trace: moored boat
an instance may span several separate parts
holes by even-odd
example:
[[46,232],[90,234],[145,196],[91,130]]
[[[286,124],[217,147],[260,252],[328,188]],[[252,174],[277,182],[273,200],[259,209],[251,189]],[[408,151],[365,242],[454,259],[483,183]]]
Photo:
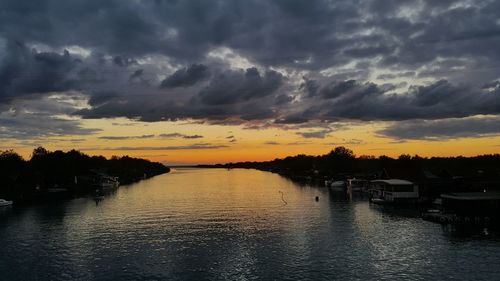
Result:
[[105,176],[101,176],[100,181],[95,185],[99,188],[106,190],[115,189],[119,187],[119,182],[117,177]]
[[9,206],[13,204],[13,201],[9,201],[4,199],[0,199],[0,207],[7,206]]
[[398,179],[389,179],[387,180],[375,180],[371,181],[372,187],[370,190],[371,202],[377,204],[393,204],[412,203],[416,203],[419,197],[418,186],[413,183],[409,181]]
[[345,191],[346,189],[346,185],[344,181],[336,181],[332,179],[333,180],[327,181],[326,180],[325,184],[330,190],[335,191]]

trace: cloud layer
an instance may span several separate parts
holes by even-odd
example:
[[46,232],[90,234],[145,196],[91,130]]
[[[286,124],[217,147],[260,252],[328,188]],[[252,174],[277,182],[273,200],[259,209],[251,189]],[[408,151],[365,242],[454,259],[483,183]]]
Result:
[[[265,122],[281,126],[288,124],[388,121],[396,122],[378,133],[398,139],[440,139],[498,134],[500,129],[481,116],[500,117],[500,23],[498,19],[500,5],[499,1],[431,0],[409,1],[361,0],[347,1],[309,0],[265,1],[255,0],[195,1],[103,1],[92,0],[64,2],[52,0],[41,0],[34,3],[6,0],[0,3],[0,124],[3,138],[28,137],[31,128],[34,136],[74,134],[92,134],[95,130],[83,128],[75,118],[98,118],[125,117],[146,122],[193,119],[219,124],[245,124],[250,128],[254,122]],[[53,108],[44,110],[40,119],[35,107],[53,95],[66,96],[66,100],[51,100]],[[319,128],[310,132],[299,132],[304,138],[325,138],[332,129]],[[45,132],[36,133],[34,119],[44,122]],[[22,102],[24,113],[13,114]],[[479,131],[466,128],[483,128]]]

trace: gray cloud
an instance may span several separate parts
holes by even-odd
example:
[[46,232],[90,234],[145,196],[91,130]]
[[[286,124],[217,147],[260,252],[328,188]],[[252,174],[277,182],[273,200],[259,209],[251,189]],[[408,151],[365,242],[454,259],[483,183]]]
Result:
[[283,76],[277,72],[272,70],[268,71],[262,76],[256,68],[249,68],[244,71],[226,71],[218,75],[211,80],[209,85],[200,92],[196,100],[209,105],[218,105],[233,104],[242,101],[246,101],[267,96],[275,92],[283,83]]
[[85,150],[127,150],[131,151],[142,150],[166,150],[164,151],[173,150],[203,150],[216,149],[225,148],[229,146],[223,145],[218,145],[206,143],[199,143],[197,144],[188,145],[174,146],[152,147],[120,147],[102,148],[82,149]]
[[[0,105],[0,139],[12,139],[23,140],[44,139],[64,136],[67,135],[89,135],[100,131],[99,129],[83,127],[77,120],[67,118],[65,115],[74,110],[70,93],[65,99],[52,96],[46,96],[40,99],[26,99],[13,101],[8,105]],[[78,100],[79,96],[73,96],[73,99]]]
[[200,88],[191,89],[182,96],[172,95],[161,93],[141,94],[127,94],[117,95],[113,92],[96,93],[96,97],[92,96],[89,102],[94,107],[80,110],[74,114],[87,118],[126,117],[143,121],[177,120],[190,118],[195,119],[205,119],[215,123],[229,119],[235,120],[240,119],[239,123],[250,120],[257,120],[268,119],[276,116],[276,111],[272,108],[273,102],[284,79],[282,75],[272,70],[266,71],[263,76],[255,67],[244,70],[223,70],[209,79],[208,84]]
[[332,130],[330,129],[324,129],[324,130],[309,132],[297,132],[296,134],[301,136],[305,138],[315,138],[322,139],[327,137],[330,132],[331,134]]
[[497,50],[499,46],[497,17],[500,6],[496,1],[471,2],[467,1],[390,1],[372,0],[336,1],[334,5],[328,0],[294,1],[253,1],[242,0],[220,1],[214,4],[201,1],[103,1],[91,0],[63,3],[52,0],[41,0],[34,4],[22,4],[13,0],[5,0],[0,5],[3,12],[0,18],[1,34],[12,39],[22,37],[25,41],[40,42],[53,46],[78,45],[111,54],[122,65],[134,56],[155,53],[163,54],[183,63],[198,61],[214,48],[222,46],[231,48],[263,65],[278,65],[312,69],[318,69],[345,63],[352,59],[364,59],[382,56],[384,64],[393,66],[406,65],[420,65],[441,57],[499,57]]
[[[498,23],[499,1],[470,1],[460,0],[430,1],[340,0],[333,3],[327,0],[294,1],[225,0],[214,3],[203,1],[117,1],[80,0],[68,2],[41,0],[34,3],[6,0],[0,3],[0,105],[14,104],[16,99],[42,99],[44,95],[79,91],[88,98],[88,108],[73,108],[75,116],[86,118],[126,117],[134,120],[150,122],[168,120],[194,119],[219,124],[232,124],[268,122],[278,127],[315,121],[441,119],[466,117],[485,114],[500,115],[499,67],[500,29]],[[72,126],[67,132],[85,132],[76,119],[64,121]],[[369,79],[382,70],[389,72],[376,77],[390,83],[379,85]],[[4,119],[0,125],[7,128],[12,121]],[[7,116],[10,108],[2,107],[0,113]],[[52,121],[56,110],[45,115]],[[16,115],[23,119],[32,116]],[[410,89],[404,93],[402,86]]]
[[354,139],[356,138],[350,139],[344,139],[343,137],[340,141],[336,142],[332,142],[325,144],[328,145],[335,145],[339,146],[340,145],[358,145],[366,143],[363,140],[359,139]]
[[377,76],[377,79],[386,80],[390,79],[403,78],[412,77],[416,74],[415,73],[414,71],[405,71],[407,72],[402,72],[395,74],[382,74]]
[[99,139],[108,140],[122,140],[139,139],[148,139],[153,138],[156,136],[153,134],[148,134],[150,135],[131,136],[103,136],[99,137]]
[[33,94],[66,91],[73,89],[77,87],[76,76],[72,77],[73,71],[78,67],[79,61],[71,57],[67,51],[62,54],[47,52],[39,52],[35,50],[30,50],[20,43],[13,41],[4,41],[4,49],[3,60],[0,61],[0,102]]
[[161,83],[160,88],[167,88],[191,86],[204,79],[208,77],[209,73],[208,67],[202,64],[194,64],[188,67],[178,70],[168,77],[164,79]]
[[491,137],[500,135],[500,117],[484,117],[482,118],[447,119],[430,121],[426,120],[416,120],[396,123],[378,132],[381,135],[401,140],[432,140],[436,141],[463,138]]
[[189,135],[178,133],[163,133],[165,134],[160,134],[159,137],[164,138],[177,138],[192,139],[196,139],[203,138],[203,136],[199,135]]
[[299,115],[291,115],[286,118],[294,120],[293,116],[303,116],[307,120],[313,119],[326,120],[350,119],[363,120],[397,120],[420,119],[436,119],[472,116],[482,114],[500,114],[500,90],[486,91],[461,85],[455,85],[445,80],[441,80],[427,86],[412,86],[406,94],[392,94],[387,92],[395,88],[390,85],[379,85],[372,83],[362,83],[352,80],[347,81],[332,82],[319,89],[320,96],[327,100],[319,105],[304,111]]

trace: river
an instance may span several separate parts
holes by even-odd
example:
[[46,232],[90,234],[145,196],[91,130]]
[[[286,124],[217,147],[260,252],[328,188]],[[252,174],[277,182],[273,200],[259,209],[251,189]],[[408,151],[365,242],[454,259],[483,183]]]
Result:
[[197,169],[185,168],[120,188],[97,203],[91,197],[33,206],[0,208],[0,280],[361,280],[500,280],[500,236],[487,229],[465,231],[421,220],[415,212],[371,205],[366,198],[349,198],[324,188],[297,184],[276,174],[253,170]]

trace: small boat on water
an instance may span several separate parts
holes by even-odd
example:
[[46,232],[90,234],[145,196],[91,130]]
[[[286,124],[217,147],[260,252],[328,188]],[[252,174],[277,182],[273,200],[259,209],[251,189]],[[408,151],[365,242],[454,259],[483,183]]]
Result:
[[346,186],[344,181],[335,181],[331,183],[330,188],[331,190],[338,191],[344,191],[346,190]]
[[119,187],[119,182],[117,177],[106,176],[102,176],[100,180],[96,185],[98,187],[104,190],[106,190],[115,189]]
[[0,199],[0,207],[7,206],[9,206],[13,204],[13,201],[9,201],[4,199]]
[[329,181],[325,181],[325,184],[330,190],[335,191],[345,191],[346,189],[346,183],[343,181],[337,181],[331,180]]

